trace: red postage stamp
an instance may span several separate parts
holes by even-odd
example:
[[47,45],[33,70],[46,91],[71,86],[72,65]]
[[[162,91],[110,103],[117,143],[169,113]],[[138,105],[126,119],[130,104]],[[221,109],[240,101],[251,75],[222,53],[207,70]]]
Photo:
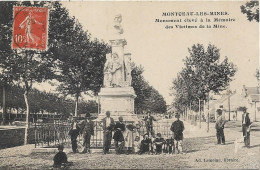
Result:
[[47,48],[47,43],[48,37],[47,39],[48,27],[48,8],[29,7],[15,6],[13,10],[14,17],[13,26],[13,31],[12,48],[15,49],[23,49],[42,50],[46,50]]

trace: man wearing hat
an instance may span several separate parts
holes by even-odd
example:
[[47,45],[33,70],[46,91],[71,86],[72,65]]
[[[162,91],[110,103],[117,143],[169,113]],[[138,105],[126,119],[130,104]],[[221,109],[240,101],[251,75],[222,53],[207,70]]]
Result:
[[106,117],[102,119],[103,125],[103,154],[107,154],[108,153],[111,146],[112,134],[112,132],[114,128],[115,122],[114,124],[114,119],[110,117],[110,113],[108,110],[106,113]]
[[84,149],[82,153],[90,153],[90,143],[91,135],[94,135],[94,124],[90,119],[90,115],[88,112],[85,116],[85,120],[82,123],[82,132],[84,141],[83,143]]
[[77,136],[78,138],[80,128],[78,123],[77,121],[77,117],[73,117],[72,123],[71,124],[71,128],[69,132],[69,134],[71,137],[72,150],[74,154],[75,153],[78,152],[77,145]]
[[215,128],[216,128],[217,144],[221,144],[221,141],[224,146],[225,144],[224,128],[224,126],[226,122],[225,118],[226,117],[222,116],[222,111],[221,109],[217,109],[216,111],[218,115],[218,116],[216,120]]
[[248,113],[246,108],[241,109],[243,110],[242,119],[242,130],[244,139],[244,143],[246,147],[250,147],[250,130],[252,122],[251,122],[249,117],[249,113]]
[[180,115],[177,113],[175,113],[175,117],[178,119],[176,120],[172,123],[170,131],[171,130],[174,134],[174,141],[175,149],[175,153],[182,153],[182,143],[183,137],[184,125],[182,121],[180,119],[179,121]]
[[154,134],[153,129],[153,121],[157,121],[156,120],[151,114],[151,111],[148,111],[147,114],[144,119],[147,132],[148,135],[152,135],[153,136],[154,135],[153,132]]

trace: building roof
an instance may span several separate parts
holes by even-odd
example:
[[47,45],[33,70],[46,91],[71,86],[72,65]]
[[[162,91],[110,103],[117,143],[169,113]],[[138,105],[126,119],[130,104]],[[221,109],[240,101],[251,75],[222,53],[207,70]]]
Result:
[[[245,99],[242,95],[235,93],[234,93],[230,95],[230,111],[235,111],[240,107],[245,107],[247,106],[247,102],[246,97]],[[214,108],[212,105],[211,107],[214,111],[211,112],[215,112],[215,110],[221,106],[223,109],[224,110],[229,110],[229,105],[228,100],[229,96],[227,95],[226,95],[221,98],[221,99],[214,101]]]
[[258,87],[248,87],[244,86],[244,89],[246,96],[253,94],[259,94],[259,92]]
[[254,102],[260,102],[260,94],[252,94],[251,96],[250,94],[251,101]]

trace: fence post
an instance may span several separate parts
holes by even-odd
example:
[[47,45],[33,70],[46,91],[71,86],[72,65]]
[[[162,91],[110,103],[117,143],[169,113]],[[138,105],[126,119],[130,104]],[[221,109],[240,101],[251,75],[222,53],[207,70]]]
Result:
[[50,126],[48,124],[48,136],[47,141],[49,147],[50,137]]
[[36,149],[37,137],[37,130],[36,121],[35,123],[35,147]]
[[56,121],[54,119],[54,145],[56,145]]

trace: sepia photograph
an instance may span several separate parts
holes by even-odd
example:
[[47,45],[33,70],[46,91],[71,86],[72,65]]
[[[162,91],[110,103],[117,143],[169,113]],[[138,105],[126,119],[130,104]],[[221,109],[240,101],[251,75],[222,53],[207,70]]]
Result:
[[185,0],[160,1],[129,1],[72,0],[30,1],[19,0],[17,1],[0,1],[0,169],[146,169],[260,169],[260,78],[259,45],[259,0],[226,1],[222,0],[202,1]]

